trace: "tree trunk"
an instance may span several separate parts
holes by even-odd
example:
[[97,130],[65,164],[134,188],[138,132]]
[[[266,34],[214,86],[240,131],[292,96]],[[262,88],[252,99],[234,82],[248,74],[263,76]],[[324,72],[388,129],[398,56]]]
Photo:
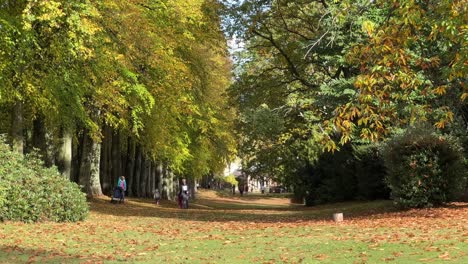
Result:
[[32,147],[39,149],[39,153],[41,154],[41,157],[44,162],[45,166],[50,167],[55,164],[55,154],[53,140],[53,135],[49,132],[45,123],[45,118],[43,115],[39,115],[33,122],[32,143]]
[[112,195],[113,188],[111,170],[111,160],[112,134],[110,126],[104,126],[103,131],[103,136],[101,150],[101,162],[100,175],[103,193],[106,194]]
[[179,187],[179,183],[174,174],[171,170],[168,170],[168,177],[170,185],[170,191],[172,198],[173,196],[175,200],[177,197]]
[[148,183],[149,173],[151,168],[150,165],[150,161],[145,157],[143,160],[143,165],[144,163],[143,170],[143,177],[141,180],[141,189],[142,197],[148,197],[147,188],[148,190]]
[[45,126],[42,118],[40,116],[33,120],[32,139],[32,147],[39,150],[42,157],[41,157],[43,161],[45,161],[46,151],[45,152],[46,147],[45,136],[46,131],[45,130]]
[[117,179],[121,176],[123,176],[121,168],[121,164],[120,143],[120,135],[119,131],[115,131],[111,134],[112,136],[112,155],[111,159],[112,165],[111,177],[113,178],[112,182],[114,182],[114,186],[116,185],[118,180]]
[[127,149],[127,155],[126,176],[128,180],[127,183],[127,189],[129,193],[129,197],[130,196],[134,195],[133,189],[134,177],[135,157],[135,151],[136,153],[135,147],[135,143],[133,139],[129,136],[128,138]]
[[81,157],[79,169],[79,185],[83,187],[83,191],[86,191],[89,180],[90,170],[90,159],[91,139],[86,135],[87,131],[86,130],[82,133],[84,134],[82,140],[80,148],[81,150]]
[[85,131],[82,131],[82,133],[78,133],[77,138],[78,136],[78,143],[76,147],[72,148],[72,156],[75,157],[72,161],[72,180],[77,183],[81,185],[80,180],[82,160],[83,160],[83,152],[85,144]]
[[12,118],[11,133],[12,147],[13,151],[23,154],[24,152],[24,138],[23,131],[24,127],[23,112],[23,104],[20,102],[16,102],[12,110]]
[[84,191],[88,194],[87,195],[92,197],[102,195],[102,191],[99,177],[100,161],[100,152],[101,148],[99,143],[93,141],[88,135],[84,135],[83,146],[83,150],[81,163],[80,168],[79,181],[80,185],[84,187]]
[[163,199],[172,200],[172,195],[171,187],[172,185],[170,180],[169,179],[169,173],[168,168],[166,164],[164,164],[162,168],[162,189]]
[[45,126],[45,132],[46,130],[45,137],[45,165],[48,167],[52,167],[56,162],[55,158],[56,154],[53,138],[53,134]]
[[63,132],[61,143],[61,147],[59,153],[58,165],[62,176],[63,177],[67,179],[72,180],[72,176],[71,172],[72,168],[72,133],[70,129],[64,128],[62,134]]
[[189,180],[188,181],[189,186],[190,190],[190,193],[191,199],[195,199],[196,198],[197,186],[196,187],[197,183],[197,180],[193,180],[191,179]]
[[158,162],[157,164],[156,171],[157,185],[156,185],[161,194],[162,194],[163,182],[163,177],[162,173],[163,167],[161,162]]
[[136,195],[136,197],[141,197],[140,186],[141,173],[142,163],[142,157],[141,148],[138,144],[136,147],[135,155],[136,153],[135,164],[134,176],[133,187],[134,195]]
[[153,192],[157,187],[157,167],[156,162],[153,162],[151,168],[152,168],[151,173],[151,181],[150,194],[154,193]]
[[101,148],[100,143],[92,141],[91,148],[90,159],[91,163],[90,170],[90,179],[89,186],[88,195],[93,196],[98,196],[102,195],[102,190],[100,182],[100,154]]
[[153,187],[154,181],[154,164],[151,160],[148,165],[149,166],[148,175],[147,187],[146,189],[147,197],[152,197],[152,192],[154,189],[154,185]]

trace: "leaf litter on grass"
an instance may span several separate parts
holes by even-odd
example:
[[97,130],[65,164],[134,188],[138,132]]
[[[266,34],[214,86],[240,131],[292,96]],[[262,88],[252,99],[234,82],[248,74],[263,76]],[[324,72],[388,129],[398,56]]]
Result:
[[[173,263],[331,263],[397,262],[412,263],[422,261],[438,262],[445,261],[467,262],[467,215],[466,204],[458,203],[442,208],[401,211],[389,209],[389,202],[347,203],[307,208],[289,207],[285,201],[275,206],[255,207],[263,201],[259,198],[242,208],[242,200],[237,202],[234,209],[229,202],[217,197],[216,207],[204,205],[214,202],[203,198],[195,202],[200,205],[194,209],[179,210],[174,203],[165,201],[159,208],[149,200],[135,198],[123,205],[113,205],[103,198],[91,200],[91,214],[88,220],[78,223],[49,223],[27,224],[7,222],[2,224],[0,232],[0,263],[45,262],[112,263],[127,260],[138,263],[150,263],[166,261]],[[331,213],[337,210],[345,211],[345,221],[338,225],[331,220]],[[184,251],[187,259],[179,255]]]

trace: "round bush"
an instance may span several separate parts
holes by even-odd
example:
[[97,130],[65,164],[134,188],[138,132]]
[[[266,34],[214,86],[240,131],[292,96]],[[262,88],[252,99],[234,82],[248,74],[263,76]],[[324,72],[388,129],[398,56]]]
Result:
[[448,136],[439,135],[426,128],[422,129],[413,128],[400,135],[396,136],[388,142],[384,148],[384,157],[387,174],[386,181],[391,191],[391,195],[397,205],[406,208],[430,207],[443,204],[453,200],[459,195],[465,184],[466,178],[466,169],[464,163],[464,159],[462,150],[456,140]]
[[56,168],[45,168],[41,160],[34,154],[24,156],[20,154],[12,152],[9,147],[0,140],[0,220],[7,220],[28,222],[45,221],[53,221],[57,222],[76,221],[84,220],[88,214],[89,210],[85,195],[80,189],[78,185],[60,176]]

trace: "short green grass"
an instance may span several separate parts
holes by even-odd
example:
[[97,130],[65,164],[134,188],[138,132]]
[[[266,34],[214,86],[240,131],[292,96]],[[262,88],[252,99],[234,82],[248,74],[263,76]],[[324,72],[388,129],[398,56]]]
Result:
[[[235,198],[235,202],[224,197],[215,197],[211,194],[196,201],[189,210],[178,209],[173,202],[164,202],[158,207],[149,200],[133,199],[122,205],[112,205],[104,198],[91,201],[91,214],[88,220],[80,223],[46,223],[28,224],[7,222],[0,224],[0,263],[119,263],[126,261],[133,263],[386,263],[468,263],[468,245],[467,204],[454,204],[450,207],[399,212],[388,201],[343,203],[306,208],[285,203],[276,204],[260,197]],[[335,223],[330,219],[333,212],[344,212],[345,222]]]

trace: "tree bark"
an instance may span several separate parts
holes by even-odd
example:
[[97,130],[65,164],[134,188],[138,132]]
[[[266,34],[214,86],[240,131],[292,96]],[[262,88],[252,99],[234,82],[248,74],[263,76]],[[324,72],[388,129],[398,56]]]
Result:
[[161,194],[162,194],[163,182],[163,177],[162,173],[163,167],[161,162],[158,162],[157,165],[156,169],[157,187]]
[[171,191],[172,185],[172,180],[168,179],[170,178],[169,173],[170,175],[167,164],[164,164],[162,168],[162,180],[163,178],[162,184],[163,198],[168,200],[172,200],[172,189]]
[[111,134],[112,136],[112,155],[111,159],[112,165],[112,169],[111,173],[113,181],[115,180],[115,186],[117,183],[117,179],[121,176],[123,176],[121,168],[121,164],[120,143],[120,135],[119,131],[115,131]]
[[151,181],[150,194],[154,193],[153,192],[157,187],[157,167],[156,162],[152,162],[152,164],[151,169],[152,167],[151,174]]
[[20,102],[16,102],[12,110],[12,116],[11,133],[12,147],[13,151],[23,154],[24,152],[24,138],[23,131],[24,127],[23,112],[23,104]]
[[44,162],[45,166],[50,167],[55,164],[55,149],[53,141],[53,135],[48,129],[45,122],[45,117],[41,114],[33,120],[32,141],[32,145],[34,148],[38,149],[40,154],[41,154],[41,158]]
[[168,180],[170,184],[170,188],[169,189],[172,197],[175,199],[177,198],[178,191],[179,187],[179,183],[175,176],[173,172],[169,169],[168,172]]
[[66,178],[67,179],[72,180],[72,146],[73,148],[72,141],[72,135],[73,135],[70,129],[64,128],[62,133],[61,146],[59,153],[59,157],[58,161],[59,167],[62,177]]
[[127,189],[130,197],[134,195],[133,189],[134,177],[135,157],[135,151],[136,153],[135,147],[135,143],[133,139],[129,136],[128,138],[127,149],[127,157],[126,174],[127,180],[128,178],[127,185]]
[[142,171],[141,176],[139,190],[140,188],[140,197],[147,197],[146,190],[148,175],[148,168],[149,170],[148,163],[149,163],[147,159],[143,155],[142,162]]
[[89,184],[88,195],[92,197],[102,195],[102,190],[100,182],[100,160],[101,144],[97,142],[91,140],[92,144],[91,143],[90,163],[91,161],[90,168],[90,179]]
[[81,168],[83,157],[83,152],[85,144],[85,131],[81,131],[83,132],[77,134],[78,139],[78,143],[76,147],[71,150],[73,151],[72,156],[76,158],[72,160],[72,175],[73,181],[81,185],[80,180]]
[[100,175],[103,193],[112,195],[113,186],[112,182],[111,167],[111,156],[112,138],[112,134],[110,126],[104,126],[103,131],[103,136],[101,148],[101,162]]
[[102,191],[99,177],[100,163],[100,152],[101,150],[100,143],[95,142],[85,133],[83,141],[83,150],[81,162],[80,166],[79,179],[79,183],[84,189],[87,195],[91,197],[96,196],[102,195]]
[[135,165],[133,187],[134,195],[137,197],[141,197],[140,188],[141,171],[142,163],[141,147],[138,144],[136,147],[135,155],[136,153],[135,161]]
[[196,188],[197,182],[197,180],[193,180],[192,179],[188,180],[190,191],[190,195],[191,197],[189,198],[194,199],[196,198],[197,186]]

